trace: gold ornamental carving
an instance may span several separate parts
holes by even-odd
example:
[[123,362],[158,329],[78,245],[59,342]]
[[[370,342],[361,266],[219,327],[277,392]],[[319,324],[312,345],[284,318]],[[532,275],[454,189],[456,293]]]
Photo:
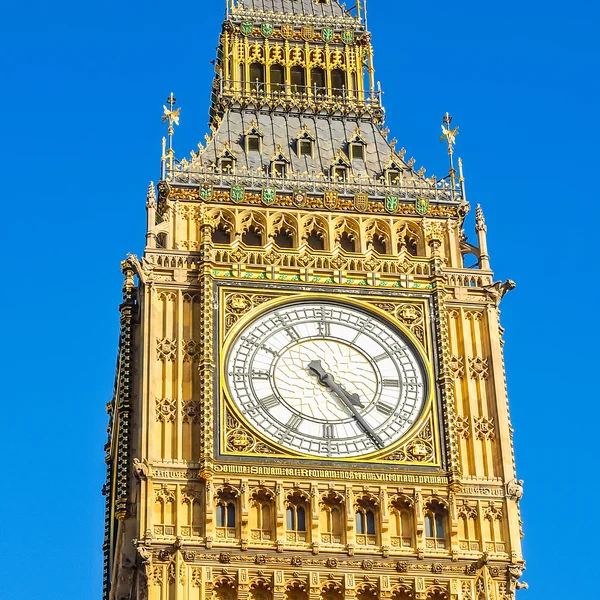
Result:
[[224,321],[224,338],[239,319],[249,312],[261,305],[277,297],[277,294],[271,294],[230,292],[225,294],[224,299],[225,314]]
[[255,435],[228,410],[226,410],[225,421],[225,447],[227,451],[236,453],[249,455],[256,454],[261,455],[278,454],[279,451],[266,442],[257,438]]

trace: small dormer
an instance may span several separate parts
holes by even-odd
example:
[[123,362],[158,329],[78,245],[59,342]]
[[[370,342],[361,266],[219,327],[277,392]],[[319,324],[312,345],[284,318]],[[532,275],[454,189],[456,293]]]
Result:
[[291,162],[288,156],[286,156],[282,149],[281,145],[279,145],[275,154],[271,157],[270,168],[270,173],[271,177],[283,178],[287,176]]
[[383,175],[386,184],[394,186],[400,185],[401,181],[401,175],[403,168],[402,163],[392,156],[384,167]]
[[316,139],[309,130],[306,124],[303,125],[299,133],[296,137],[296,152],[299,157],[303,157],[314,158],[314,148]]
[[351,168],[351,164],[348,158],[341,149],[340,149],[331,164],[331,179],[338,182],[343,181],[347,181],[349,173]]
[[357,126],[352,136],[348,141],[348,154],[351,162],[355,160],[364,160],[365,159],[367,143],[361,132],[359,127]]
[[262,142],[264,135],[262,131],[258,127],[256,120],[252,120],[249,126],[244,133],[244,139],[245,149],[246,153],[255,152],[262,153]]
[[235,166],[237,159],[235,155],[232,151],[229,143],[226,143],[221,151],[218,155],[218,160],[217,162],[219,170],[223,173],[233,173],[235,170]]

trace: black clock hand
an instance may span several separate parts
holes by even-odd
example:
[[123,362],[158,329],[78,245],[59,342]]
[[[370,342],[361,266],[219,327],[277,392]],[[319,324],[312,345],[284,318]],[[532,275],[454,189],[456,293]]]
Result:
[[357,393],[351,394],[348,392],[334,380],[333,376],[325,371],[320,360],[315,360],[310,362],[308,366],[309,370],[316,374],[321,384],[326,386],[339,396],[345,403],[349,402],[354,405],[362,408],[364,407]]
[[341,399],[344,404],[351,412],[361,427],[379,448],[383,448],[384,444],[380,437],[375,433],[355,407],[357,401],[359,406],[363,407],[357,394],[350,394],[334,381],[332,375],[326,372],[323,367],[320,360],[314,360],[309,363],[308,368],[313,374],[317,375],[320,383],[333,391]]

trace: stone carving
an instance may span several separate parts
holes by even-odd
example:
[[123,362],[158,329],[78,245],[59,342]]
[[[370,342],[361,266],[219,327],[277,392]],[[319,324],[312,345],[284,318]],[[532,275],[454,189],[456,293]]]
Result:
[[183,347],[183,356],[185,362],[198,362],[201,355],[202,349],[202,345],[200,342],[193,340],[184,340]]
[[134,457],[133,461],[133,465],[134,473],[137,478],[141,480],[146,480],[150,476],[152,471],[148,462],[146,459],[140,460]]
[[464,357],[452,355],[449,361],[449,366],[452,372],[454,378],[456,379],[460,378],[464,376]]
[[201,417],[201,406],[199,401],[193,400],[187,400],[183,402],[182,410],[183,418],[183,423],[191,423],[196,424],[200,423]]
[[157,356],[158,360],[163,361],[173,362],[176,358],[177,350],[177,344],[176,340],[172,340],[167,338],[157,338]]
[[489,377],[489,362],[487,358],[475,357],[469,357],[469,367],[470,377],[473,379],[487,380]]
[[506,485],[506,492],[508,497],[513,500],[518,501],[522,499],[523,493],[523,486],[524,480],[518,480],[514,479]]
[[176,417],[177,407],[177,403],[175,399],[169,398],[164,398],[162,399],[156,398],[155,402],[156,420],[163,423],[168,422],[170,423],[175,421]]
[[476,417],[474,420],[474,427],[476,434],[477,439],[482,440],[491,440],[495,438],[495,433],[494,422],[493,418],[481,417]]
[[456,421],[456,428],[458,436],[463,439],[469,439],[471,435],[470,424],[470,416],[457,416]]

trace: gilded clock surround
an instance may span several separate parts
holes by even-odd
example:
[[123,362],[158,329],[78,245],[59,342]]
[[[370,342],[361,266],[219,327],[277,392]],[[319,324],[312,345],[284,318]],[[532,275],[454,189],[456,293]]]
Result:
[[[176,158],[173,139],[182,114],[172,93],[166,101],[161,180],[148,187],[146,248],[141,259],[131,255],[121,264],[124,277],[117,370],[106,445],[104,600],[328,600],[384,598],[395,600],[515,600],[524,568],[519,502],[524,489],[516,476],[498,304],[515,283],[493,281],[483,211],[477,206],[475,223],[476,245],[466,241],[464,218],[469,211],[461,159],[453,159],[458,130],[445,114],[441,137],[449,159],[449,173],[441,178],[424,174],[389,135],[374,71],[374,51],[362,0],[349,12],[336,0],[229,0],[217,55],[208,134],[188,158]],[[308,457],[269,442],[226,400],[222,365],[229,341],[248,320],[271,306],[301,298],[323,298],[363,306],[407,333],[428,367],[430,398],[417,423],[391,447],[369,456],[342,460]]]
[[[244,417],[229,398],[224,378],[225,364],[229,347],[237,332],[263,312],[277,306],[284,306],[293,301],[330,299],[330,296],[291,290],[278,290],[269,296],[262,291],[257,293],[250,289],[244,290],[220,287],[220,305],[227,307],[219,324],[220,335],[219,342],[221,362],[220,406],[219,410],[222,454],[224,458],[231,456],[256,456],[279,458],[293,456],[315,460],[338,461],[343,459],[326,459],[295,452],[270,441],[245,422]],[[346,295],[343,303],[365,309],[378,315],[403,331],[420,353],[422,362],[425,366],[428,380],[428,398],[419,418],[402,439],[387,448],[359,457],[354,457],[342,460],[356,464],[414,464],[440,467],[441,461],[433,368],[426,357],[425,331],[429,330],[427,321],[428,301],[414,299],[410,302],[382,302],[376,297]],[[235,326],[228,325],[235,319]],[[413,330],[422,337],[415,336]]]

